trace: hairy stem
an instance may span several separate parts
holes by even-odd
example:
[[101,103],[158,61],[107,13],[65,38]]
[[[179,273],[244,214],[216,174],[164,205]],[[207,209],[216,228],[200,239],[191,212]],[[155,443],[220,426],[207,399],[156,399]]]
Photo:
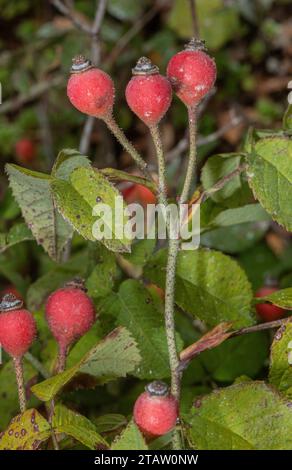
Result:
[[167,198],[166,177],[165,160],[164,155],[161,138],[159,129],[157,125],[155,125],[150,127],[151,134],[155,147],[157,156],[158,164],[158,176],[159,180],[158,185],[158,198],[160,203],[167,206]]
[[[65,346],[61,344],[59,344],[58,357],[57,361],[56,372],[57,374],[61,373],[65,370],[67,353],[67,346]],[[59,446],[57,438],[52,425],[53,417],[55,409],[55,401],[56,400],[52,399],[49,406],[48,413],[48,420],[51,427],[51,434],[53,445],[55,450],[59,450]]]
[[[167,232],[169,245],[168,252],[168,258],[166,272],[165,297],[165,326],[171,375],[171,392],[179,404],[180,397],[180,376],[178,372],[179,360],[176,343],[175,332],[174,309],[175,272],[177,255],[180,241],[177,234],[171,234],[171,227],[168,219],[167,212],[165,212]],[[166,188],[165,159],[161,139],[158,126],[150,126],[150,131],[153,139],[156,151],[158,163],[158,175],[159,179],[158,186],[158,196],[160,204],[167,206],[167,192]],[[176,428],[173,432],[172,443],[173,448],[177,450],[181,448],[181,440],[179,431]]]
[[22,359],[18,357],[14,357],[13,360],[15,370],[17,386],[18,388],[19,403],[20,407],[20,413],[24,413],[26,409],[26,397],[24,383],[22,360]]
[[62,373],[65,369],[66,365],[67,351],[68,347],[61,344],[59,344],[58,359],[56,370],[57,373]]
[[[180,398],[181,384],[181,372],[179,369],[179,358],[176,345],[175,334],[174,306],[175,298],[175,276],[177,260],[180,244],[179,239],[172,239],[170,233],[168,257],[166,272],[165,303],[165,316],[167,340],[168,345],[171,375],[171,392],[179,403]],[[189,160],[182,192],[179,200],[179,204],[185,203],[188,199],[196,164],[196,107],[189,107],[188,110],[190,143]],[[179,430],[176,428],[173,432],[172,447],[177,450],[182,448],[182,438]]]
[[189,158],[187,170],[183,188],[182,193],[180,198],[180,202],[183,203],[187,201],[188,199],[195,170],[196,162],[196,132],[197,128],[196,123],[196,112],[197,108],[194,106],[189,106],[188,109],[189,133]]
[[151,177],[147,170],[147,165],[146,163],[139,154],[132,144],[127,138],[124,133],[119,127],[114,118],[112,114],[103,119],[106,124],[111,131],[120,143],[124,148],[132,157],[137,164],[140,169],[146,177],[151,179]]

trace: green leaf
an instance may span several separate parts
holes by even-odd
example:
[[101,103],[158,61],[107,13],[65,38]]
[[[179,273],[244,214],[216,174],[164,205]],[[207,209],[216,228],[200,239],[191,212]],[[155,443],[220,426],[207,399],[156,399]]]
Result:
[[[235,329],[253,324],[255,320],[251,312],[252,290],[244,272],[234,260],[221,253],[205,249],[199,249],[195,251],[180,251],[177,265],[175,299],[176,303],[183,309],[204,321],[211,327],[225,321],[232,321]],[[166,250],[159,250],[146,267],[144,275],[163,288],[165,281],[165,275],[167,254]]]
[[140,356],[135,343],[127,329],[120,327],[115,329],[86,354],[77,364],[61,373],[54,376],[30,388],[34,394],[43,401],[47,401],[51,399],[75,376],[79,373],[84,373],[99,378],[102,384],[117,377],[124,377],[129,373],[133,371],[140,362]]
[[[8,424],[12,418],[12,417],[16,415],[19,410],[19,403],[16,380],[15,376],[15,372],[12,360],[11,360],[1,366],[0,373],[0,430],[3,430]],[[34,368],[25,360],[23,361],[24,379],[24,383],[26,384],[34,378],[37,374]],[[36,399],[31,400],[30,398],[29,403],[30,406],[36,406]]]
[[[223,0],[197,0],[196,4],[199,27],[199,35],[207,41],[207,45],[212,49],[217,49],[223,46],[229,39],[234,37],[240,31],[239,24],[239,17],[237,9],[232,6],[225,6]],[[176,0],[173,5],[168,22],[170,27],[182,38],[189,39],[193,34],[193,26],[189,0]]]
[[[228,154],[218,154],[209,158],[203,168],[201,178],[204,190],[209,190],[222,178],[236,170],[244,161],[244,156],[240,154],[232,153]],[[244,173],[242,173],[233,177],[230,181],[226,183],[222,189],[211,194],[210,196],[215,202],[224,204],[225,206],[232,207],[236,207],[240,205],[245,205],[251,203],[253,199],[251,192],[246,181]]]
[[277,387],[282,392],[290,398],[292,398],[292,322],[282,326],[277,332],[274,337],[271,350],[270,368],[269,377],[270,383]]
[[77,151],[73,149],[65,149],[60,151],[56,159],[51,173],[52,177],[67,181],[69,181],[71,173],[76,169],[80,167],[90,168],[91,166],[90,160],[85,156],[82,155]]
[[40,308],[41,305],[51,292],[64,285],[64,283],[70,280],[75,276],[78,275],[82,277],[85,273],[87,261],[86,255],[82,252],[72,256],[70,260],[62,265],[57,265],[55,266],[42,276],[38,278],[35,282],[31,284],[27,292],[27,302],[28,308],[34,311]]
[[118,414],[107,414],[94,419],[94,423],[98,432],[100,433],[113,431],[125,426],[127,423],[125,416]]
[[71,227],[67,224],[56,210],[54,204],[51,193],[50,184],[50,177],[44,174],[28,170],[17,165],[7,164],[6,169],[14,196],[20,207],[26,223],[31,230],[38,244],[42,246],[49,256],[57,261],[60,260],[64,247],[73,233]]
[[107,443],[97,431],[95,425],[85,417],[61,405],[56,405],[52,421],[52,425],[56,433],[64,433],[67,435],[72,437],[90,449],[97,450],[107,449],[110,447]]
[[269,341],[265,332],[259,332],[230,339],[214,349],[204,352],[200,357],[205,369],[209,372],[215,381],[224,382],[231,382],[241,375],[246,375],[252,378],[256,377],[263,367],[268,357],[269,347]]
[[131,253],[126,253],[122,256],[131,263],[135,265],[142,266],[144,266],[150,257],[153,253],[156,245],[156,240],[154,239],[145,239],[143,240],[139,240],[134,243],[133,242]]
[[34,239],[32,234],[28,227],[23,223],[19,223],[12,226],[8,233],[0,233],[0,253],[4,252],[6,250],[12,246],[13,246],[24,241],[32,240]]
[[241,224],[250,222],[269,221],[270,217],[260,204],[250,204],[241,207],[233,208],[224,210],[217,215],[209,222],[209,226],[226,227],[238,224]]
[[142,358],[141,363],[135,371],[135,375],[142,379],[156,379],[169,377],[169,365],[168,352],[163,320],[161,313],[157,311],[151,296],[140,282],[132,280],[127,280],[121,284],[118,294],[113,299],[107,308],[107,312],[116,315],[117,319],[117,324],[125,326],[132,334],[138,345]]
[[79,233],[86,239],[92,241],[96,241],[93,231],[98,220],[94,214],[93,210],[104,204],[108,205],[112,210],[111,226],[105,223],[110,232],[111,238],[104,237],[100,241],[109,249],[113,251],[126,252],[130,252],[131,240],[124,237],[118,238],[115,224],[116,222],[119,228],[123,228],[127,220],[126,216],[123,217],[122,226],[114,217],[115,209],[115,199],[120,196],[122,205],[122,211],[125,207],[123,201],[117,189],[100,173],[91,168],[80,167],[74,170],[70,176],[70,183],[57,179],[53,180],[51,184],[52,189],[57,206],[63,216],[74,228]]
[[49,424],[45,418],[35,409],[30,409],[21,414],[20,414],[13,418],[10,424],[6,430],[2,435],[0,439],[0,450],[36,450],[42,442],[48,439],[51,433]]
[[142,434],[136,425],[132,420],[122,433],[114,442],[111,447],[111,450],[147,450],[148,448]]
[[248,180],[255,196],[266,210],[269,212],[274,220],[285,227],[288,231],[292,231],[292,207],[291,203],[292,195],[292,141],[287,137],[271,137],[259,140],[255,145],[253,150],[248,156]]
[[157,190],[157,186],[151,181],[144,177],[139,176],[113,168],[106,168],[99,170],[99,171],[110,180],[117,181],[127,181],[142,185],[146,187],[152,191],[154,194]]
[[201,245],[228,253],[233,254],[239,253],[246,250],[252,246],[264,236],[269,226],[269,222],[252,222],[254,223],[249,223],[234,225],[227,227],[222,227],[211,230],[201,234]]
[[291,130],[292,128],[292,104],[289,104],[285,112],[283,119],[283,128],[287,130]]
[[280,290],[273,292],[273,293],[263,297],[258,297],[254,298],[254,302],[257,303],[269,302],[280,307],[288,310],[292,310],[292,287]]
[[196,399],[189,415],[187,433],[189,442],[192,447],[199,450],[246,450],[250,449],[265,450],[292,450],[292,411],[291,404],[277,393],[274,389],[262,382],[243,382],[232,386],[218,390],[202,398]]
[[95,252],[96,264],[94,268],[87,279],[86,284],[88,291],[88,295],[91,297],[98,298],[103,297],[109,294],[113,289],[114,284],[117,273],[117,266],[116,261],[115,254],[102,245],[102,244],[97,243]]

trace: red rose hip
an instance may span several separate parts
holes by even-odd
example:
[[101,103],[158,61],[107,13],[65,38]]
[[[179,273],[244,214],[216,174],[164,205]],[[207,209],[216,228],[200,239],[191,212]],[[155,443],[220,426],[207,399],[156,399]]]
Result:
[[210,90],[213,86],[216,79],[216,66],[215,61],[208,55],[203,41],[195,39],[193,39],[185,46],[185,50],[174,55],[169,61],[167,69],[167,75],[178,97],[183,101],[186,106],[196,106],[201,100]]
[[146,391],[139,396],[134,405],[134,419],[137,425],[144,435],[150,438],[164,435],[173,429],[176,424],[178,416],[178,405],[176,400],[169,392],[168,387],[164,382],[158,381],[154,381],[146,386]]
[[67,283],[64,287],[57,290],[50,295],[46,304],[46,318],[51,331],[63,352],[67,349],[69,345],[82,336],[91,328],[95,320],[95,310],[93,302],[86,293],[83,281],[77,279]]
[[[285,314],[285,310],[275,305],[268,303],[260,303],[256,305],[256,310],[259,316],[263,321],[267,322],[276,320],[282,318]],[[269,295],[277,291],[278,291],[278,287],[266,286],[261,288],[256,292],[255,297],[264,297]]]
[[145,57],[140,58],[132,72],[134,76],[131,79],[126,88],[126,100],[131,110],[149,127],[157,125],[167,111],[171,103],[172,95],[172,91],[171,86],[167,78],[159,74],[159,70],[157,66],[153,65],[150,60]]
[[81,56],[77,56],[73,60],[70,77],[67,86],[67,95],[73,106],[83,113],[92,116],[100,118],[105,118],[112,114],[115,91],[113,82],[109,75],[100,69],[93,67],[90,61]]
[[0,304],[0,343],[3,348],[9,355],[15,359],[20,359],[28,350],[31,346],[36,336],[36,323],[31,313],[27,309],[22,308],[23,302],[12,294],[6,294],[3,298]]
[[127,204],[136,203],[140,203],[143,207],[147,207],[148,204],[156,204],[156,196],[146,187],[140,184],[133,184],[130,186],[125,188],[121,191],[124,198],[127,203]]
[[22,138],[17,142],[15,146],[15,150],[16,156],[18,161],[22,163],[28,163],[33,161],[36,157],[36,149],[35,145],[33,141],[27,138]]

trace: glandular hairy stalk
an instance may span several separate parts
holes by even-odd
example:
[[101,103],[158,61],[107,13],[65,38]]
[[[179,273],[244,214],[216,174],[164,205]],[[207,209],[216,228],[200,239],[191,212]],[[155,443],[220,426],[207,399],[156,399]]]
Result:
[[138,167],[147,178],[150,179],[152,178],[147,169],[147,165],[146,163],[126,136],[115,120],[112,114],[109,115],[103,118],[103,119],[107,126],[113,134],[123,147],[132,157],[136,163]]
[[22,358],[16,357],[14,357],[13,360],[15,370],[17,386],[18,388],[18,393],[20,409],[21,413],[23,413],[26,409],[26,397],[24,383],[23,371]]

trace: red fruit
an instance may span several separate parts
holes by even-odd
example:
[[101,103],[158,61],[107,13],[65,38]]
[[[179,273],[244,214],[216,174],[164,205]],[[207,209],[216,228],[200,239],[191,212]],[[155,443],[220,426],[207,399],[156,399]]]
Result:
[[36,323],[31,313],[27,310],[22,308],[23,303],[12,294],[6,294],[3,298],[0,304],[0,343],[5,351],[14,358],[20,358],[27,352],[34,340],[36,335]]
[[83,56],[78,56],[73,59],[73,64],[71,70],[71,74],[67,86],[67,95],[73,106],[83,113],[100,118],[103,118],[111,115],[114,102],[115,91],[113,82],[109,75],[99,69],[93,67],[90,61],[85,59]]
[[[285,310],[275,305],[267,303],[258,303],[260,304],[256,304],[256,310],[261,319],[266,322],[273,321],[279,319],[283,317],[285,313]],[[258,297],[264,297],[269,295],[278,290],[279,289],[275,287],[271,287],[267,286],[268,287],[263,287],[256,292],[255,296]]]
[[15,148],[16,156],[19,162],[24,163],[28,163],[32,161],[36,158],[36,148],[34,142],[31,140],[26,138],[22,138],[24,139],[21,139],[16,143]]
[[206,49],[203,42],[199,40],[193,39],[185,46],[185,50],[178,53],[170,59],[167,69],[167,75],[176,93],[186,106],[196,106],[201,100],[210,90],[213,86],[216,79],[216,65],[214,60],[206,53]]
[[46,305],[46,318],[50,329],[57,342],[65,349],[73,342],[86,333],[91,327],[95,320],[95,309],[93,303],[84,290],[84,285],[81,280],[75,280],[68,283],[63,287],[57,290],[49,296]]
[[139,203],[144,207],[145,207],[149,204],[155,204],[156,202],[156,196],[146,187],[142,185],[138,184],[134,184],[126,188],[121,191],[123,196],[125,200],[128,204],[135,203]]
[[167,385],[160,381],[155,381],[146,386],[146,391],[139,396],[134,406],[134,420],[141,431],[148,437],[162,436],[172,430],[176,424],[178,416],[178,405],[176,399],[169,393]]
[[128,84],[126,90],[126,99],[129,106],[134,113],[148,126],[157,125],[168,109],[170,105],[172,97],[172,91],[170,83],[164,76],[160,75],[158,67],[154,66],[149,59],[143,57],[138,60],[136,67],[132,70],[134,75]]

